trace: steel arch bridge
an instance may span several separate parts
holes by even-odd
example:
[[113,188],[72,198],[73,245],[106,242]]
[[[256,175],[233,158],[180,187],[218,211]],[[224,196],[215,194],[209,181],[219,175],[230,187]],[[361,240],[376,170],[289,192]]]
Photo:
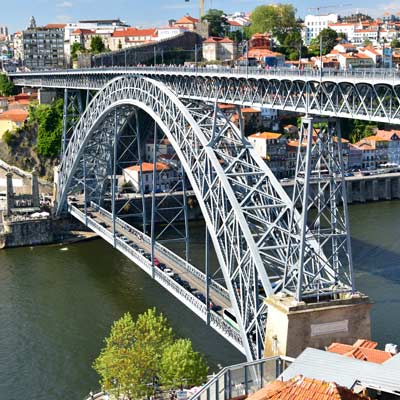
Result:
[[[110,176],[115,176],[116,144],[123,128],[139,108],[153,119],[172,145],[182,165],[200,206],[224,279],[224,287],[217,290],[228,298],[235,314],[240,335],[232,334],[215,313],[208,310],[195,310],[194,300],[185,295],[190,308],[202,316],[207,311],[209,324],[237,347],[250,359],[261,357],[264,345],[266,306],[260,293],[267,297],[277,292],[286,292],[300,299],[354,291],[350,259],[344,264],[335,263],[333,254],[325,254],[313,231],[306,229],[304,214],[300,214],[264,161],[257,154],[236,126],[215,106],[195,100],[180,98],[163,83],[146,77],[125,75],[111,80],[93,98],[75,127],[63,155],[59,173],[57,202],[59,213],[66,208],[70,194],[84,193],[85,213],[70,204],[69,211],[80,219],[140,265],[139,258],[118,239],[116,225],[131,232],[114,214],[115,208],[109,216],[101,207]],[[112,221],[112,235],[90,219],[85,206],[91,202],[94,208]],[[181,291],[172,289],[171,282],[159,271],[155,272],[154,263],[151,268],[142,267],[182,301]],[[345,248],[348,236],[339,245]],[[115,184],[112,183],[112,194],[115,199]],[[337,226],[337,209],[333,215]]]

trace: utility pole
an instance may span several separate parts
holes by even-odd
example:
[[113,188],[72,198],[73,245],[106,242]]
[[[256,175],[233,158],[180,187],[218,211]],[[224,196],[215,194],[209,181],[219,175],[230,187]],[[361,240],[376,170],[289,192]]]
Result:
[[[199,0],[200,17],[200,20],[205,14],[205,1],[203,0]],[[191,0],[185,0],[185,2],[189,2]]]

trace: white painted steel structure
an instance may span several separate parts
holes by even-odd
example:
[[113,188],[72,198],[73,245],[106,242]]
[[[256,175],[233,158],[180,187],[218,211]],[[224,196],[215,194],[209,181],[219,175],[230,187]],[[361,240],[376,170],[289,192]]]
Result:
[[134,74],[152,78],[163,82],[181,98],[197,99],[203,101],[217,101],[245,106],[263,107],[298,112],[310,115],[321,115],[333,117],[361,119],[396,124],[400,124],[400,74],[397,70],[375,69],[348,71],[324,70],[321,75],[318,71],[301,71],[287,68],[266,70],[251,68],[228,68],[212,69],[208,68],[158,67],[130,67],[126,68],[105,68],[81,70],[39,71],[9,74],[16,85],[49,88],[91,89],[99,90],[109,81],[117,76]]
[[[263,298],[279,291],[295,295],[299,289],[303,297],[325,295],[338,292],[350,292],[354,289],[346,282],[341,281],[341,271],[333,271],[323,254],[318,242],[311,233],[302,241],[301,217],[271,171],[238,129],[218,109],[205,103],[186,99],[179,99],[175,93],[163,83],[149,78],[128,75],[113,79],[93,98],[76,126],[63,156],[59,174],[58,211],[62,211],[69,194],[79,191],[84,194],[86,204],[92,200],[101,205],[109,176],[115,174],[116,144],[119,134],[129,118],[137,109],[143,110],[153,119],[169,140],[180,160],[200,206],[217,256],[231,304],[236,315],[244,352],[249,360],[261,357],[264,343],[266,309]],[[305,250],[316,267],[315,275],[303,280],[303,284],[298,288],[298,279],[289,277],[299,275],[300,248]],[[78,215],[80,219],[88,221],[87,216]],[[113,214],[114,230],[116,222]]]

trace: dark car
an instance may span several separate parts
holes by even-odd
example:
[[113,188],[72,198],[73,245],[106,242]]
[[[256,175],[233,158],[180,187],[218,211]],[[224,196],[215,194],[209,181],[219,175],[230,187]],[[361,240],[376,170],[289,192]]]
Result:
[[191,291],[192,289],[190,285],[187,281],[183,280],[182,279],[181,286],[185,288],[186,290]]
[[162,263],[160,263],[156,266],[161,270],[164,271],[166,269],[166,265]]

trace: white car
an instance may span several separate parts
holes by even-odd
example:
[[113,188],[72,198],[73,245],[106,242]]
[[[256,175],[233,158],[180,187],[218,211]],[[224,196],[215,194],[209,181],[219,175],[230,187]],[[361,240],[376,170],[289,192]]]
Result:
[[163,272],[169,276],[172,277],[174,274],[173,270],[169,268],[165,268]]

